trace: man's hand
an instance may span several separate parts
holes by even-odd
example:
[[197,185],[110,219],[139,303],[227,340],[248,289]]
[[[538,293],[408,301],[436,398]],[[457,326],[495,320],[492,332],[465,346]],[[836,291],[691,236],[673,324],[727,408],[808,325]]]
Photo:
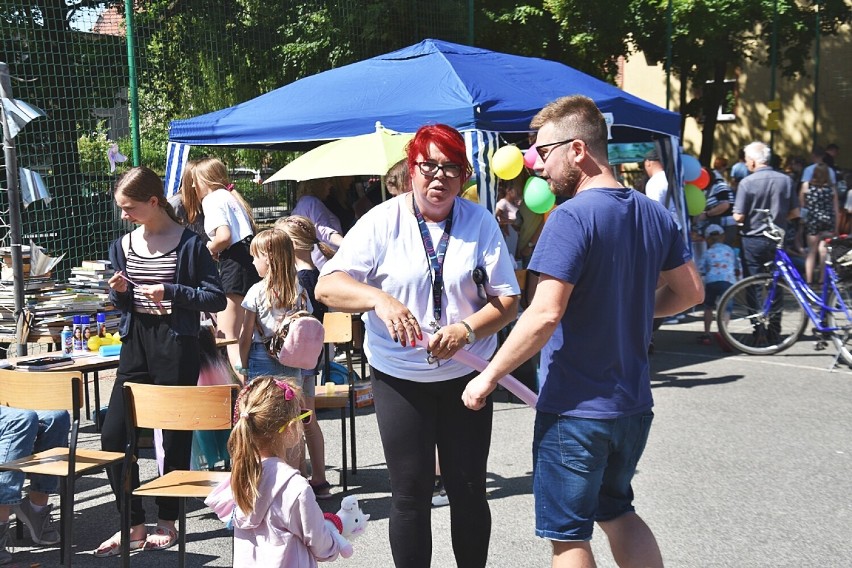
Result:
[[496,389],[496,384],[493,384],[482,375],[478,375],[468,383],[462,395],[462,399],[466,407],[472,410],[479,410],[485,406],[487,396],[491,394]]

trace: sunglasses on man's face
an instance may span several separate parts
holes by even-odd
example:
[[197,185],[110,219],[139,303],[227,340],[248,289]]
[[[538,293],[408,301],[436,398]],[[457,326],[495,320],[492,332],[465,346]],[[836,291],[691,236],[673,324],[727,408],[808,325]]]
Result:
[[279,428],[278,432],[283,433],[290,424],[296,421],[301,421],[302,425],[307,425],[311,423],[313,415],[313,411],[309,409],[302,409],[302,412],[296,417],[292,419],[287,421],[284,425]]

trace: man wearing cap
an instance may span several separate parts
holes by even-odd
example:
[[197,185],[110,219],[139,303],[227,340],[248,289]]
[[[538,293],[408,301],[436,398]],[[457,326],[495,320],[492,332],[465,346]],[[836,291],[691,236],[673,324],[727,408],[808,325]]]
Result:
[[792,180],[785,174],[776,171],[769,165],[771,154],[770,148],[761,142],[751,142],[745,149],[746,162],[751,174],[740,182],[736,195],[733,213],[734,220],[742,224],[741,243],[744,276],[749,276],[766,271],[766,264],[774,259],[776,242],[762,234],[769,227],[765,215],[758,210],[770,210],[774,222],[778,227],[786,228],[788,220],[799,218],[799,204],[797,192],[792,186]]
[[679,219],[673,198],[669,196],[669,184],[659,155],[656,149],[647,152],[644,161],[644,168],[649,178],[645,186],[645,192],[646,196],[660,203],[669,210],[673,218],[679,229],[681,229],[680,219]]

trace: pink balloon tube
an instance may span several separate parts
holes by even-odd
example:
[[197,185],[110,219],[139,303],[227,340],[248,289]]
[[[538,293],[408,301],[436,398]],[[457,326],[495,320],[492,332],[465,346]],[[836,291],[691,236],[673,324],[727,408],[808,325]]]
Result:
[[[499,384],[511,392],[529,406],[535,409],[538,397],[539,396],[510,374],[509,374],[498,380]],[[480,357],[466,350],[462,349],[452,356],[452,358],[462,364],[481,372],[487,367],[488,362]],[[430,336],[424,332],[423,335],[422,346],[425,348],[428,344]]]

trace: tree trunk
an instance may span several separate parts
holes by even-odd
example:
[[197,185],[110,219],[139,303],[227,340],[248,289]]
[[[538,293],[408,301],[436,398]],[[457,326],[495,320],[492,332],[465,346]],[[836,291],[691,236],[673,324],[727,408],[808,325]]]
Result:
[[702,142],[699,160],[703,166],[710,168],[714,148],[715,130],[718,119],[718,111],[724,98],[725,90],[724,82],[727,65],[725,61],[715,61],[714,66],[714,75],[713,82],[704,86],[703,98],[703,107],[704,121],[702,133]]

